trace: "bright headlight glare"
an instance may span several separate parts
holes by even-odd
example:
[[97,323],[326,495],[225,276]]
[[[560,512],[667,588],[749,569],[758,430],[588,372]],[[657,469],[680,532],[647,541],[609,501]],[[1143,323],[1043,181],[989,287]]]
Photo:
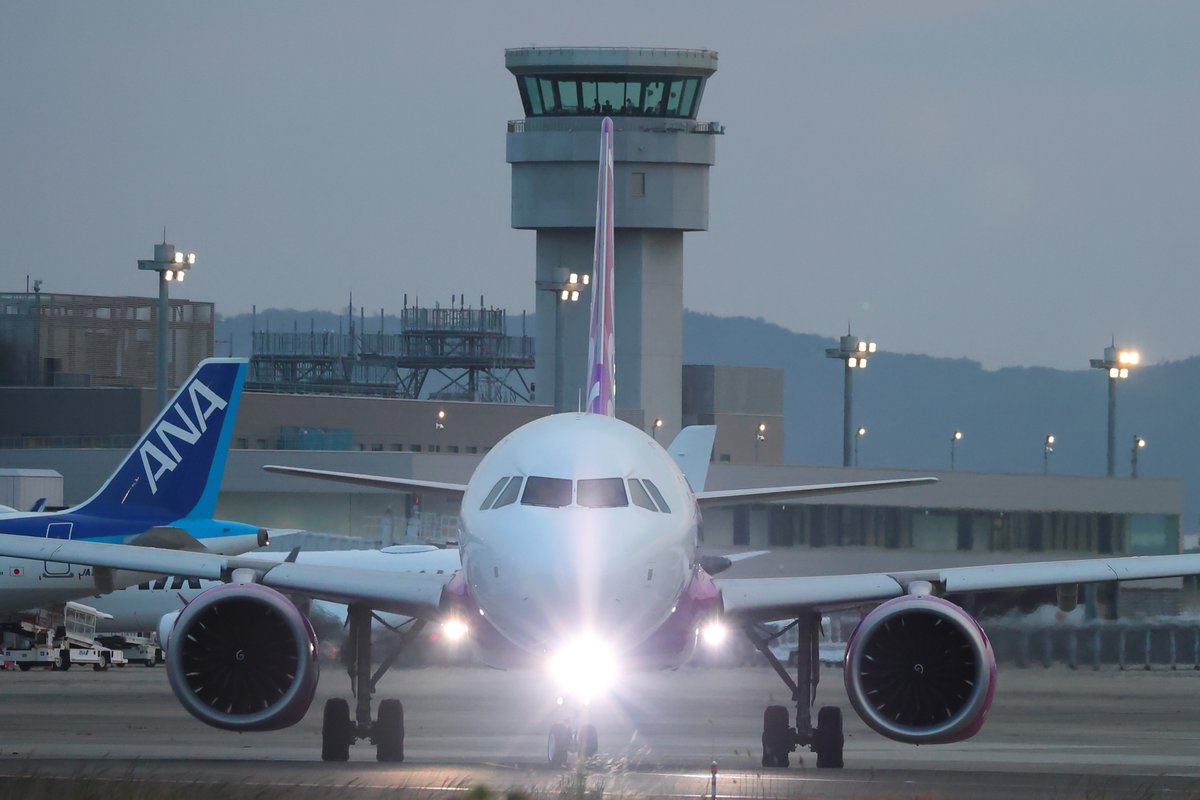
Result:
[[468,634],[468,626],[460,620],[452,619],[443,624],[443,632],[450,641],[460,641]]
[[701,635],[706,645],[712,647],[720,646],[726,639],[728,631],[724,624],[719,621],[713,621],[704,625],[701,629]]
[[567,643],[552,656],[549,665],[550,673],[566,692],[586,698],[602,692],[612,685],[617,673],[616,660],[611,648],[603,642],[591,637],[585,637]]

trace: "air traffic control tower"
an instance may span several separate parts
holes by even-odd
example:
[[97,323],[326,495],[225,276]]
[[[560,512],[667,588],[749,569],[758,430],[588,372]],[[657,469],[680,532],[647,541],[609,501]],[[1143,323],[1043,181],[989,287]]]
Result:
[[[506,50],[506,66],[516,79],[526,119],[508,123],[507,161],[512,164],[512,227],[536,230],[537,331],[536,338],[537,399],[561,411],[575,409],[585,383],[590,297],[589,287],[564,288],[572,273],[590,273],[593,255],[600,121],[605,115],[614,119],[615,221],[615,296],[617,408],[642,410],[647,428],[661,418],[658,439],[668,442],[679,429],[681,416],[683,232],[708,229],[709,168],[715,163],[715,137],[724,130],[717,124],[695,121],[706,81],[717,69],[717,52],[706,50],[616,48],[523,48]],[[571,302],[573,288],[579,288],[579,302]]]

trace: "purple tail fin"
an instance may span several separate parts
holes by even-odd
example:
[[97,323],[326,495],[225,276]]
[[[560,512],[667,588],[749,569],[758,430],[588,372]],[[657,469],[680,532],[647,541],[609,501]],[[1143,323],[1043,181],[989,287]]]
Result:
[[613,124],[610,118],[604,117],[601,127],[601,147],[598,184],[589,351],[587,412],[615,417],[616,405],[613,299],[614,252]]

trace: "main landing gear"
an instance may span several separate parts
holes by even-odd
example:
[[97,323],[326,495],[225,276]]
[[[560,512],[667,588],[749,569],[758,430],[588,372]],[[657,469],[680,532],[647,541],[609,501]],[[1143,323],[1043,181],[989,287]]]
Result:
[[817,768],[842,768],[844,740],[841,709],[833,706],[822,707],[817,713],[817,726],[812,725],[811,711],[819,678],[819,647],[820,614],[808,613],[796,619],[799,647],[796,662],[796,677],[794,681],[770,649],[768,639],[761,636],[750,625],[743,629],[745,634],[791,690],[796,707],[795,726],[790,726],[788,708],[781,705],[768,706],[764,711],[762,741],[763,747],[762,766],[767,767],[788,767],[790,753],[800,747],[808,747],[817,755]]
[[350,746],[358,740],[369,740],[376,746],[377,760],[381,762],[400,762],[404,760],[404,711],[399,700],[387,699],[380,702],[376,719],[371,720],[371,698],[378,682],[408,645],[419,636],[424,627],[424,621],[414,621],[403,633],[384,659],[377,671],[372,675],[371,609],[361,606],[351,606],[348,615],[349,629],[343,659],[351,680],[352,691],[356,698],[355,719],[351,721],[349,703],[343,698],[328,699],[324,708],[322,730],[322,761],[348,761]]
[[598,753],[598,733],[596,727],[590,724],[579,726],[573,717],[566,722],[559,722],[552,725],[547,739],[547,755],[550,765],[556,767],[565,766],[570,753],[578,753],[584,758],[590,758]]

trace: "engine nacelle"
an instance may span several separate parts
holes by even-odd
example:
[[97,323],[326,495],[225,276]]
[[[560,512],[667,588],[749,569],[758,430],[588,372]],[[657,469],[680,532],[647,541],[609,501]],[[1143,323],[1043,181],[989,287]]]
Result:
[[948,743],[968,739],[981,729],[994,693],[996,674],[995,656],[984,631],[966,611],[951,602],[931,596],[904,596],[883,603],[863,618],[848,642],[845,665],[845,682],[848,696],[858,715],[872,728],[889,739],[916,744]]
[[165,652],[169,649],[169,645],[171,634],[178,619],[182,611],[173,611],[162,616],[157,626],[156,631],[159,647]]
[[240,731],[273,730],[290,726],[304,717],[314,697],[319,674],[315,633],[306,617],[282,593],[258,584],[223,584],[201,593],[180,613],[164,644],[170,684],[181,704],[196,718],[216,728]]

